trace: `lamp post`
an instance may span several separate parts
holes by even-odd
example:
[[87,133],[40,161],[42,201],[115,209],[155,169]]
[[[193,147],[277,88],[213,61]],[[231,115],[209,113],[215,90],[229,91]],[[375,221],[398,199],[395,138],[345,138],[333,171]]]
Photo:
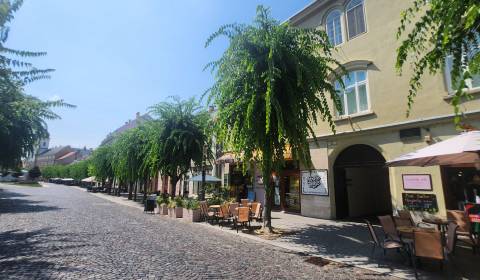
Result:
[[201,186],[200,190],[199,195],[200,200],[205,200],[205,189],[206,177],[205,162],[205,158],[207,146],[205,143],[203,147],[202,160],[201,168],[202,170],[202,179]]

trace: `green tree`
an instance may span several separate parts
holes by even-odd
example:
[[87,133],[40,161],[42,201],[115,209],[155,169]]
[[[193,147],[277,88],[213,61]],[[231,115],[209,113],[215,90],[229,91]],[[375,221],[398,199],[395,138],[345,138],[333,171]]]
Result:
[[245,170],[249,167],[252,160],[261,164],[266,194],[265,199],[264,226],[265,230],[271,230],[271,212],[274,191],[271,178],[273,171],[279,171],[284,164],[284,153],[287,145],[291,147],[293,157],[307,167],[311,167],[311,162],[308,137],[316,137],[312,126],[320,120],[325,121],[334,129],[334,124],[328,100],[333,99],[335,106],[340,107],[332,80],[339,79],[341,73],[334,71],[343,67],[332,57],[332,48],[325,33],[316,29],[300,29],[291,27],[288,23],[281,24],[270,17],[268,9],[259,5],[254,23],[247,25],[232,24],[223,26],[207,40],[206,47],[218,36],[226,36],[229,40],[229,47],[220,59],[208,65],[215,73],[215,82],[209,93],[210,101],[214,103],[218,109],[217,116],[218,136],[227,149],[240,155]]
[[204,113],[193,97],[187,100],[182,100],[178,98],[172,98],[172,101],[163,102],[151,107],[151,113],[158,117],[160,132],[156,137],[153,149],[154,154],[149,153],[155,157],[153,161],[162,175],[169,176],[172,187],[172,195],[175,195],[177,182],[191,169],[193,163],[197,165],[201,165],[204,144],[206,140],[203,130]]
[[97,182],[101,182],[104,187],[107,181],[111,184],[114,179],[114,173],[112,164],[113,154],[113,145],[104,145],[106,146],[101,146],[95,150],[89,160],[88,175],[91,176],[95,176]]
[[408,95],[408,114],[411,109],[414,99],[421,87],[421,82],[426,73],[434,74],[444,70],[446,58],[451,55],[453,59],[451,74],[456,91],[451,103],[454,109],[456,124],[460,121],[460,110],[459,105],[463,97],[468,97],[465,91],[467,81],[480,72],[480,54],[479,50],[480,42],[480,3],[476,0],[414,0],[412,6],[402,13],[400,26],[397,33],[397,38],[402,40],[401,45],[397,50],[396,67],[400,74],[406,62],[412,61],[413,74],[410,79],[410,89]]
[[32,155],[35,147],[41,139],[48,136],[46,121],[60,118],[50,109],[53,107],[74,107],[71,105],[67,104],[62,101],[45,102],[24,93],[24,86],[29,83],[40,79],[49,78],[48,74],[54,70],[50,69],[36,69],[31,63],[20,60],[19,58],[25,58],[43,56],[45,52],[34,52],[15,50],[9,48],[5,46],[8,38],[9,30],[8,23],[13,19],[13,15],[20,7],[24,1],[0,0],[0,148],[0,169],[17,168],[20,166],[22,157],[26,157]]

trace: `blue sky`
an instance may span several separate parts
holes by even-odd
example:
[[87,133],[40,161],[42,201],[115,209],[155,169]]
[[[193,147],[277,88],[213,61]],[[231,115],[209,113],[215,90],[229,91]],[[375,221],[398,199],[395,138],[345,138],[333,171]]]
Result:
[[273,16],[282,21],[307,5],[312,0],[177,0],[173,1],[151,0],[67,0],[26,0],[11,25],[10,37],[7,45],[12,48],[48,52],[46,57],[30,59],[38,68],[55,68],[52,79],[35,82],[27,87],[27,93],[45,99],[59,98],[76,105],[77,109],[59,109],[62,119],[50,122],[51,146],[64,145],[96,147],[107,134],[134,117],[136,112],[146,112],[148,107],[172,95],[184,97],[199,96],[213,84],[212,73],[202,71],[205,64],[219,57],[227,45],[225,41],[218,41],[208,48],[204,48],[205,39],[225,23],[248,23],[253,19],[257,5],[262,4],[270,8]]

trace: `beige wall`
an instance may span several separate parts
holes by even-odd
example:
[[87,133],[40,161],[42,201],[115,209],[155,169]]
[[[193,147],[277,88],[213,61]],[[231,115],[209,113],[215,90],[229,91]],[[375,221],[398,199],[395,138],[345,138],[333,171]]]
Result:
[[[449,103],[449,99],[445,98],[448,94],[443,74],[438,74],[434,76],[426,76],[423,82],[423,87],[416,99],[409,118],[406,117],[407,105],[407,98],[409,87],[408,83],[411,72],[405,67],[403,76],[399,76],[395,69],[396,50],[400,44],[395,37],[400,20],[400,13],[408,7],[413,2],[404,0],[365,0],[365,13],[367,28],[367,32],[348,41],[343,35],[344,43],[338,46],[336,56],[341,62],[346,64],[358,61],[370,61],[371,63],[366,67],[368,75],[368,85],[371,111],[367,114],[337,121],[337,132],[355,131],[391,123],[416,120],[435,116],[452,114],[453,110]],[[324,18],[331,9],[337,7],[343,8],[346,1],[338,0],[334,1],[322,1],[326,3],[310,14],[300,20],[294,17],[293,24],[302,27],[313,27],[324,28]],[[473,101],[463,102],[462,107],[464,111],[476,110],[480,109],[480,101],[476,97]],[[325,123],[321,123],[315,130],[318,135],[331,134],[330,129]],[[351,70],[359,69],[354,65]]]

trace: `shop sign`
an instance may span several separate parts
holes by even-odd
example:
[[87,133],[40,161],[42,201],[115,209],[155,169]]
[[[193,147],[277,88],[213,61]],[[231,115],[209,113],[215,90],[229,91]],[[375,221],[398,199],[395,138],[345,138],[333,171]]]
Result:
[[403,174],[402,177],[404,190],[431,191],[432,191],[431,175],[429,174]]
[[329,195],[328,191],[327,170],[311,170],[307,171],[301,171],[301,182],[302,194],[309,195],[314,195],[327,196]]
[[436,196],[433,194],[410,193],[402,193],[402,199],[405,209],[412,211],[424,211],[434,213],[439,211]]

